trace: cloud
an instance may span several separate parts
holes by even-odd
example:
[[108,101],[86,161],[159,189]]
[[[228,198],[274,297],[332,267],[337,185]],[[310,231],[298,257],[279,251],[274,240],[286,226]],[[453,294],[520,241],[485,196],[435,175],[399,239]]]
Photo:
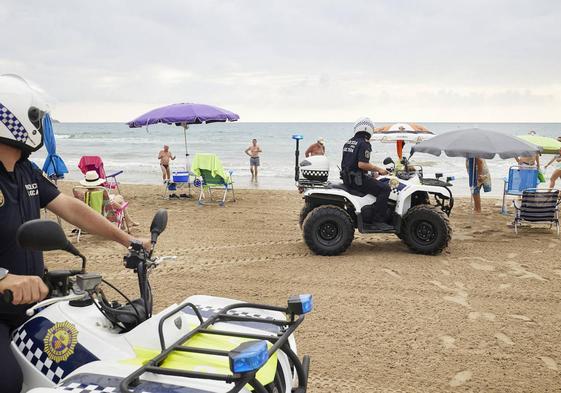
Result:
[[337,1],[217,1],[170,0],[163,2],[140,0],[77,2],[66,0],[4,0],[0,13],[0,34],[11,39],[0,54],[0,72],[19,73],[36,81],[59,100],[55,115],[63,120],[125,121],[152,107],[173,102],[196,101],[216,104],[239,112],[243,120],[257,121],[294,120],[349,120],[364,114],[378,114],[385,119],[472,121],[521,119],[539,121],[559,121],[561,45],[561,2],[553,0],[528,2],[504,0],[489,1],[356,1],[344,3]]

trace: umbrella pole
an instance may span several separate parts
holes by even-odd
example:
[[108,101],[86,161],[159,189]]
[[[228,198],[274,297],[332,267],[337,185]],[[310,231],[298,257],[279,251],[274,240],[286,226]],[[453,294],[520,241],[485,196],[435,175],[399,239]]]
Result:
[[184,138],[185,150],[186,164],[185,162],[186,167],[186,171],[189,171],[189,155],[187,145],[187,139],[186,134],[188,127],[188,125],[184,125]]

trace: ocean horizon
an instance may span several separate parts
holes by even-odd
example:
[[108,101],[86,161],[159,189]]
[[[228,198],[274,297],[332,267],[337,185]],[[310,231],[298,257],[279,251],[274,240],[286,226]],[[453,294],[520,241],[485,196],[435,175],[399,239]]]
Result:
[[[233,178],[236,186],[240,188],[281,189],[294,189],[295,142],[290,138],[294,134],[301,134],[304,138],[300,143],[300,159],[308,145],[323,137],[326,143],[326,154],[330,161],[330,180],[338,180],[342,145],[353,135],[351,122],[242,122],[193,125],[186,131],[189,156],[186,161],[182,127],[157,124],[147,128],[131,129],[125,123],[111,122],[58,122],[53,124],[57,142],[57,151],[67,164],[69,171],[66,180],[79,180],[83,177],[77,166],[82,155],[98,155],[102,157],[107,173],[119,170],[125,171],[118,178],[122,183],[145,184],[161,184],[161,173],[157,156],[163,144],[168,144],[177,158],[172,163],[172,170],[184,169],[190,162],[195,153],[216,153],[220,158],[225,168],[233,170]],[[436,134],[459,129],[475,127],[494,130],[511,135],[521,135],[533,131],[544,136],[556,137],[561,136],[561,123],[535,123],[415,122],[423,125]],[[469,195],[465,159],[416,153],[413,157],[414,162],[423,166],[426,177],[438,172],[455,177],[453,191],[456,196]],[[488,162],[493,182],[492,192],[482,196],[502,196],[503,178],[508,172],[508,167],[515,164],[515,160],[503,160],[498,157]],[[250,182],[249,158],[243,153],[255,137],[262,149],[259,182],[255,184]],[[373,149],[372,162],[380,165],[386,156],[396,159],[395,143],[372,142]],[[33,161],[42,167],[46,153],[44,148],[30,156]],[[377,126],[382,126],[393,122],[376,122]],[[543,156],[544,165],[552,156]],[[403,152],[409,152],[410,145],[406,145]],[[546,172],[547,178],[552,169]]]

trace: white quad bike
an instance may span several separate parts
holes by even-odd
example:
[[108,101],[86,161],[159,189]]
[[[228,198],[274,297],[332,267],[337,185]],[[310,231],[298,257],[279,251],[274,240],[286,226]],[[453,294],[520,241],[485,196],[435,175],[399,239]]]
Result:
[[328,181],[329,163],[325,156],[312,156],[299,163],[297,158],[296,178],[298,189],[303,192],[305,204],[301,211],[299,221],[306,245],[316,254],[331,256],[343,253],[352,244],[355,228],[361,233],[394,233],[407,244],[412,251],[424,254],[437,254],[446,248],[451,238],[451,229],[448,218],[455,203],[450,189],[453,176],[441,181],[442,174],[436,174],[436,178],[424,178],[421,166],[411,164],[404,158],[401,162],[401,169],[397,170],[394,161],[388,157],[384,162],[390,175],[377,177],[377,181],[388,182],[391,189],[388,203],[389,223],[393,228],[389,230],[380,230],[372,221],[374,196],[350,188],[341,183],[332,183]]
[[[64,250],[82,258],[82,270],[47,271],[44,279],[51,291],[49,298],[29,308],[28,315],[33,316],[13,332],[11,348],[24,374],[23,392],[38,393],[73,392],[201,393],[210,392],[306,393],[310,359],[306,355],[301,362],[296,353],[296,346],[293,333],[312,309],[312,295],[291,296],[286,307],[245,303],[229,299],[209,296],[192,296],[152,316],[152,296],[148,275],[161,261],[145,251],[140,243],[132,244],[124,261],[125,267],[137,273],[141,298],[132,301],[97,273],[85,272],[85,259],[67,239],[59,225],[52,221],[34,220],[24,224],[18,229],[17,240],[22,247],[41,251]],[[155,216],[151,226],[151,244],[155,245],[158,235],[166,228],[167,212],[161,209]],[[125,299],[124,304],[108,300],[104,291],[109,286]],[[2,293],[3,301],[10,301],[11,291]]]

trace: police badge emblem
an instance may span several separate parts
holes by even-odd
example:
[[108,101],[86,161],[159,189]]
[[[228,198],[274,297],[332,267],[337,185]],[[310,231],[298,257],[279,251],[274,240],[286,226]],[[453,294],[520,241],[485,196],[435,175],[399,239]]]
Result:
[[0,208],[3,207],[4,203],[5,203],[5,199],[3,194],[1,190],[0,191]]
[[44,349],[49,359],[58,363],[66,361],[74,352],[77,341],[78,332],[75,326],[66,320],[65,322],[58,322],[48,330],[44,338]]

